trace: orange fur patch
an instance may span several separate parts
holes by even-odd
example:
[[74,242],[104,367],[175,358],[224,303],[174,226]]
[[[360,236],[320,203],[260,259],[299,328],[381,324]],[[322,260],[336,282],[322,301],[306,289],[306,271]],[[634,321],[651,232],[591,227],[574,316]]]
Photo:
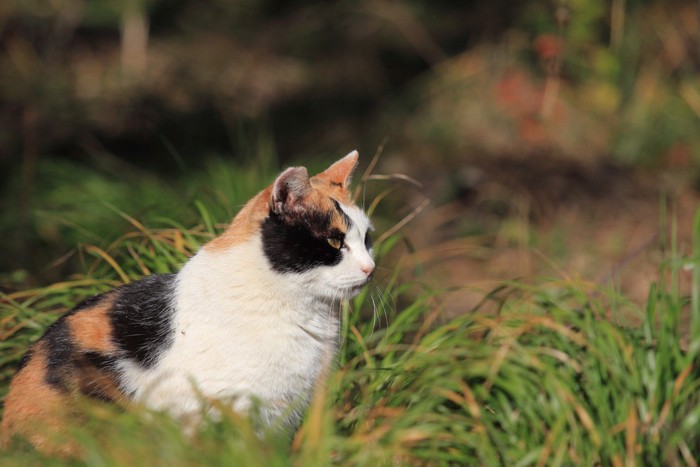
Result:
[[343,215],[335,208],[334,200],[347,205],[352,204],[350,200],[350,195],[344,190],[323,180],[312,178],[311,182],[313,189],[311,193],[304,198],[304,203],[315,208],[321,212],[327,212],[331,214],[330,229],[334,228],[342,232],[347,232],[347,227]]
[[255,235],[260,228],[260,224],[269,215],[269,202],[272,191],[272,184],[247,203],[235,217],[225,232],[205,245],[204,248],[208,251],[224,250],[238,245],[244,243],[254,235]]
[[310,178],[310,181],[312,186],[322,197],[328,199],[324,204],[328,205],[330,203],[329,209],[333,208],[332,204],[332,200],[335,200],[345,205],[353,205],[350,191],[332,182],[327,179],[318,176]]
[[4,417],[0,427],[3,444],[8,443],[12,435],[19,435],[27,438],[37,449],[47,452],[54,452],[65,455],[73,453],[75,448],[59,439],[59,435],[65,434],[66,420],[68,413],[68,401],[64,394],[46,383],[47,361],[45,345],[41,342],[34,347],[33,354],[25,367],[20,370],[11,383],[9,392],[5,400],[4,411]]
[[112,326],[107,312],[111,308],[114,298],[110,295],[91,308],[83,309],[67,317],[66,322],[69,328],[71,336],[79,348],[84,351],[88,351],[104,353],[111,353],[117,350],[112,338]]
[[314,178],[322,180],[332,186],[337,187],[347,193],[349,193],[349,186],[352,175],[357,165],[359,156],[357,151],[353,151],[346,156],[336,162],[323,172],[314,177]]

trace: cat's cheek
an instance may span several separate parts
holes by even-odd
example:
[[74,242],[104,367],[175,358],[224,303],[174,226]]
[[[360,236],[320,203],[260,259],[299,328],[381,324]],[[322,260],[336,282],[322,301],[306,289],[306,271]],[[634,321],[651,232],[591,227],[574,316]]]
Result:
[[354,264],[344,264],[331,269],[323,272],[320,282],[320,284],[329,298],[354,298],[366,284],[368,280],[368,276],[360,271]]

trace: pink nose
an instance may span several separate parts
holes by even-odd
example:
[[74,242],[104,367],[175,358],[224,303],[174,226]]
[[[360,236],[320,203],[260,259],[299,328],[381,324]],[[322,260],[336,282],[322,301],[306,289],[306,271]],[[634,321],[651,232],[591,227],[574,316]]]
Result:
[[372,274],[375,268],[375,265],[373,264],[369,264],[367,265],[363,265],[360,270],[368,276]]

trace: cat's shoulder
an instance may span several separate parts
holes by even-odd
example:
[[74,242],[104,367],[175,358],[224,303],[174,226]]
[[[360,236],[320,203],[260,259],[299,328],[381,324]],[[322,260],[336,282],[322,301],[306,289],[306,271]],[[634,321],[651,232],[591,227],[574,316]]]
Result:
[[[172,327],[176,286],[176,274],[158,274],[147,276],[141,279],[102,293],[94,295],[81,301],[47,328],[42,339],[50,356],[49,360],[58,362],[70,360],[73,354],[96,354],[119,358],[131,358],[144,367],[150,366],[156,358],[172,342]],[[18,369],[22,369],[31,357],[31,351],[19,362]]]

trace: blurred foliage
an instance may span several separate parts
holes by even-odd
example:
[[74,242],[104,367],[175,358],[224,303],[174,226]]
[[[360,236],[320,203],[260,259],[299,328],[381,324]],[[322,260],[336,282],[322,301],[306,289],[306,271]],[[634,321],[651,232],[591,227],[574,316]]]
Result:
[[[39,166],[37,177],[45,180],[35,194],[36,208],[27,213],[28,233],[32,236],[22,239],[33,246],[30,257],[25,259],[25,267],[57,280],[75,270],[75,246],[82,243],[105,246],[132,227],[130,218],[135,217],[149,224],[162,226],[166,213],[176,219],[179,225],[192,225],[201,215],[200,203],[209,204],[211,213],[218,219],[230,219],[244,203],[266,184],[278,169],[273,166],[273,160],[259,150],[257,162],[247,161],[244,166],[216,157],[208,158],[203,168],[195,173],[183,172],[166,180],[134,166],[112,158],[102,162],[116,166],[102,174],[84,165],[60,159],[48,159]],[[18,212],[13,208],[0,212],[0,233],[11,240]],[[10,274],[0,285],[10,288],[33,283],[24,275],[15,276],[18,280],[13,281]],[[7,250],[2,253],[9,259],[18,252]],[[40,263],[50,257],[53,264]],[[17,244],[9,243],[10,248]]]
[[449,177],[448,197],[473,189],[474,182],[510,166],[499,161],[521,160],[517,170],[530,170],[545,160],[575,161],[598,172],[610,166],[681,172],[665,189],[672,191],[700,184],[697,167],[700,159],[700,31],[695,2],[650,0],[551,0],[506,1],[350,0],[273,2],[269,0],[209,1],[176,0],[13,0],[0,5],[0,228],[2,237],[0,275],[13,282],[27,277],[42,281],[55,279],[72,268],[52,272],[44,268],[78,242],[116,239],[124,223],[107,205],[138,216],[148,212],[188,222],[200,195],[199,172],[223,175],[258,157],[258,129],[264,129],[265,172],[226,183],[265,183],[280,165],[334,158],[355,147],[368,156],[386,139],[390,140],[382,163],[388,170],[425,178]]
[[421,104],[411,127],[417,135],[412,142],[443,141],[443,151],[459,158],[507,154],[525,157],[543,152],[589,162],[610,158],[620,164],[636,167],[681,167],[695,170],[700,153],[700,128],[699,85],[700,57],[697,53],[700,36],[695,4],[688,2],[636,2],[617,0],[607,4],[585,0],[563,2],[528,2],[514,27],[505,32],[500,41],[466,51],[445,64],[442,71],[409,91],[422,93]]

